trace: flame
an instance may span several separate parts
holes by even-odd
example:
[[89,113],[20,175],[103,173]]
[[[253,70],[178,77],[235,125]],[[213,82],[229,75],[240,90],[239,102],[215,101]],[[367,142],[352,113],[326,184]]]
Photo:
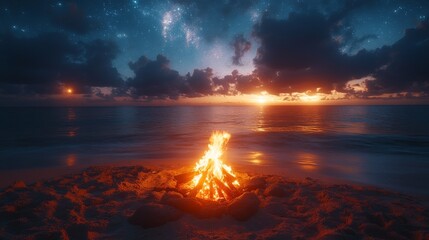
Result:
[[229,133],[222,131],[216,131],[212,133],[207,150],[204,155],[196,164],[194,168],[195,176],[192,180],[192,187],[194,192],[190,193],[198,198],[199,198],[217,201],[218,200],[231,198],[235,189],[240,186],[238,181],[230,166],[227,165],[222,162],[221,158],[223,154],[225,147],[231,136]]

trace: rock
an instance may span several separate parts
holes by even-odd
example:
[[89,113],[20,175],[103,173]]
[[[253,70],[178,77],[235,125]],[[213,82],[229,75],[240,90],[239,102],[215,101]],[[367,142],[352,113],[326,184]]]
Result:
[[262,208],[265,210],[265,211],[275,216],[282,217],[288,217],[288,212],[287,208],[284,204],[277,202],[271,202]]
[[256,194],[252,192],[245,192],[240,196],[233,200],[228,206],[228,214],[230,215],[237,220],[243,221],[247,220],[251,217],[258,211],[260,202]]
[[171,206],[184,212],[188,213],[199,216],[202,210],[202,205],[197,199],[193,198],[170,198],[169,200],[165,202],[167,204]]
[[256,189],[263,188],[265,187],[266,183],[265,179],[262,177],[252,177],[247,183],[244,188],[247,191],[251,191]]
[[207,218],[220,217],[226,213],[227,209],[227,207],[225,203],[221,203],[210,201],[206,201],[202,200],[202,208],[198,216],[198,217],[203,218]]
[[160,201],[163,203],[169,204],[168,203],[169,201],[180,198],[183,198],[183,195],[181,193],[172,191],[168,191],[170,192],[167,192],[162,196]]
[[163,202],[182,211],[193,215],[200,218],[205,218],[220,217],[226,213],[226,206],[222,204],[215,202],[200,200],[193,198],[184,198],[179,195],[174,194],[167,199],[169,199]]
[[161,204],[153,203],[149,203],[144,205],[137,209],[133,215],[128,219],[131,224],[138,225],[144,228],[148,228],[157,227],[163,225],[168,222],[178,220],[182,216],[182,212],[170,206]]
[[165,193],[167,192],[164,191],[154,191],[150,194],[152,195],[151,197],[157,201],[160,201]]
[[284,188],[284,186],[278,183],[275,183],[271,185],[264,191],[264,195],[267,196],[281,197],[285,197],[287,194],[287,193]]
[[20,180],[21,181],[17,181],[12,184],[12,188],[17,189],[21,189],[26,188],[26,185],[24,181]]

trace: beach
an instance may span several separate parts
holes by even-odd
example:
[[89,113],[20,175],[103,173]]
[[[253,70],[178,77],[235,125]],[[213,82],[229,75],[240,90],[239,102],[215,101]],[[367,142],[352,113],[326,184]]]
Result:
[[[79,172],[36,182],[31,184],[19,181],[0,190],[0,238],[5,239],[200,239],[381,239],[429,239],[429,199],[385,190],[378,188],[353,184],[334,184],[311,178],[295,178],[246,172],[241,169],[236,174],[240,182],[239,195],[234,199],[214,204],[219,211],[213,211],[212,203],[183,195],[177,185],[176,176],[189,171],[191,166],[164,168],[137,166],[94,166]],[[231,207],[235,202],[239,202],[239,207]]]

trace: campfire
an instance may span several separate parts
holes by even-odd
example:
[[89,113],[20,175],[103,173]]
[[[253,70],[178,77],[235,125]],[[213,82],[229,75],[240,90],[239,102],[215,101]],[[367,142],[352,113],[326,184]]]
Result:
[[192,172],[179,175],[176,178],[178,185],[183,184],[187,184],[189,189],[188,196],[214,201],[225,200],[230,200],[234,198],[239,194],[237,189],[240,185],[231,167],[225,164],[221,159],[226,146],[231,136],[229,133],[222,131],[216,131],[211,135],[208,149],[204,155],[196,164]]

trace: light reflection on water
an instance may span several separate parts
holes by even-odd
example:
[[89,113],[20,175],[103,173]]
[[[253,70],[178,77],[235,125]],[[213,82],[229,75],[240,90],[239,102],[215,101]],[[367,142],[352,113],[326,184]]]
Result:
[[226,107],[222,106],[204,107],[140,107],[60,108],[3,108],[0,112],[0,169],[19,169],[37,167],[70,166],[122,161],[169,160],[173,159],[186,162],[198,160],[205,151],[212,130],[225,130],[232,134],[226,157],[230,165],[239,164],[257,167],[262,170],[269,167],[274,168],[283,173],[321,178],[332,177],[372,184],[386,185],[395,188],[414,188],[420,191],[428,191],[423,183],[429,181],[429,128],[426,121],[429,117],[429,106],[307,106],[277,107],[262,106],[252,107]]
[[263,165],[264,163],[263,157],[263,153],[261,152],[250,152],[248,156],[248,162],[252,164],[259,165]]
[[69,167],[71,167],[75,165],[76,163],[76,155],[74,154],[68,154],[66,160],[66,165]]
[[308,171],[312,171],[317,170],[319,160],[317,155],[315,154],[303,152],[303,153],[298,154],[296,161],[302,169]]

